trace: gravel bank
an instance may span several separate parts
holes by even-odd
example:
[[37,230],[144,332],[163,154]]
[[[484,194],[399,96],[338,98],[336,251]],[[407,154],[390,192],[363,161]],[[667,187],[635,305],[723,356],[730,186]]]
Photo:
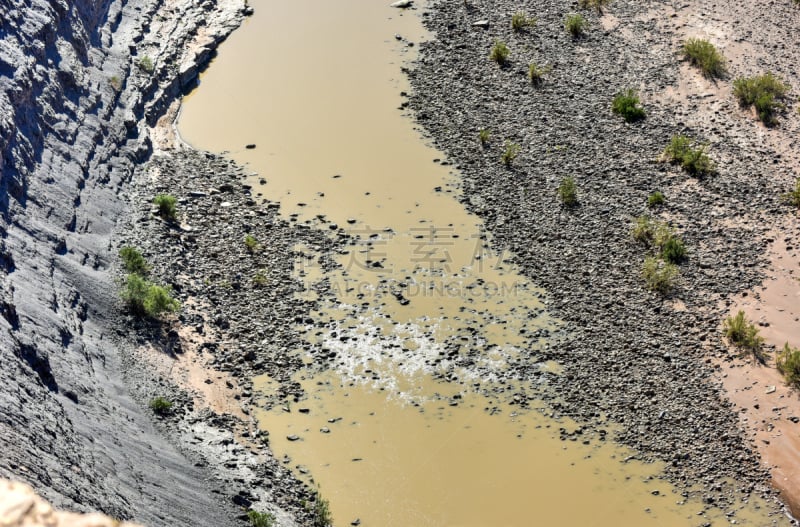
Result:
[[[738,425],[734,410],[712,378],[711,355],[728,356],[719,333],[724,299],[761,281],[767,230],[787,212],[777,197],[791,181],[792,167],[760,142],[765,130],[731,102],[710,119],[699,111],[705,98],[691,96],[677,103],[661,102],[665,93],[678,82],[680,62],[674,42],[678,31],[659,17],[672,4],[617,1],[601,20],[591,10],[581,10],[592,25],[585,37],[573,41],[563,28],[565,14],[579,10],[573,2],[553,1],[437,2],[423,18],[437,38],[421,46],[421,57],[410,75],[415,90],[409,101],[418,121],[462,173],[465,205],[483,218],[499,246],[512,249],[527,276],[550,292],[549,309],[569,324],[572,337],[544,354],[564,365],[566,374],[551,381],[553,406],[563,414],[596,424],[620,424],[618,440],[638,450],[640,458],[665,460],[669,479],[709,503],[728,507],[739,492],[771,495],[768,472],[759,463],[758,453]],[[631,239],[631,220],[646,212],[647,195],[658,189],[666,195],[667,205],[651,214],[671,223],[686,241],[691,256],[680,266],[682,277],[675,291],[666,298],[646,290],[639,274],[647,249]],[[656,158],[676,132],[710,142],[719,173],[698,181]],[[630,125],[609,111],[615,93],[630,87],[640,90],[647,118]],[[576,178],[579,206],[565,209],[555,193],[559,183],[566,175]],[[495,39],[505,40],[512,52],[508,65],[501,68],[487,57]],[[512,33],[510,15],[520,9],[539,20],[528,32]],[[542,86],[532,85],[526,76],[529,62],[554,66]],[[784,18],[797,19],[788,6],[774,6],[776,20],[738,20],[756,30]],[[521,145],[520,155],[509,169],[500,162],[504,139]],[[477,134],[483,127],[493,132],[488,145],[481,147]],[[711,7],[692,2],[686,9],[700,10]],[[788,116],[784,128],[793,130],[795,117]],[[770,65],[754,63],[744,74]]]

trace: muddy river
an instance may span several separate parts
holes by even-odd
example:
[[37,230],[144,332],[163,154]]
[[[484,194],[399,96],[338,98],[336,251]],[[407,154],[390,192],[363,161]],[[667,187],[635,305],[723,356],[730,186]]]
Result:
[[[225,43],[195,92],[185,100],[178,127],[184,140],[201,149],[224,152],[252,169],[254,190],[263,197],[281,202],[281,213],[290,220],[332,233],[343,228],[351,237],[346,251],[334,256],[340,269],[323,273],[314,247],[297,246],[296,273],[313,299],[315,284],[327,280],[335,298],[321,298],[313,323],[303,328],[309,344],[328,350],[334,367],[324,372],[299,348],[309,367],[298,376],[309,398],[298,401],[274,401],[275,388],[269,377],[254,380],[264,396],[258,424],[270,432],[272,450],[329,500],[336,525],[393,526],[525,526],[529,525],[670,526],[730,523],[722,511],[706,511],[701,503],[688,501],[658,477],[660,467],[631,460],[633,454],[596,434],[588,438],[575,432],[581,425],[557,417],[536,397],[549,375],[560,375],[560,365],[541,361],[536,353],[570,329],[547,313],[546,293],[517,273],[508,254],[497,251],[480,221],[459,203],[458,175],[443,154],[429,145],[401,106],[409,87],[401,68],[414,59],[418,44],[426,38],[418,10],[397,10],[383,0],[250,0],[256,13]],[[753,500],[735,515],[738,525],[770,525]],[[516,363],[536,364],[544,372],[535,383],[514,373]]]

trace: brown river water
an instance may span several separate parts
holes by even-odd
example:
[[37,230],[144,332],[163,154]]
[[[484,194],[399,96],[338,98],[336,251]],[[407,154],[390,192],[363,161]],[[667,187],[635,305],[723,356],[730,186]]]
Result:
[[[426,37],[417,10],[399,11],[381,0],[250,0],[256,12],[223,46],[195,92],[185,99],[178,127],[183,138],[195,147],[226,153],[252,169],[254,190],[280,203],[284,217],[333,232],[331,223],[346,230],[354,239],[344,254],[334,255],[341,268],[325,274],[316,264],[314,248],[297,246],[296,276],[307,284],[310,299],[314,283],[328,279],[337,298],[322,300],[313,325],[303,328],[309,342],[337,352],[333,368],[321,372],[311,364],[298,377],[309,398],[273,404],[274,383],[265,377],[254,380],[264,396],[259,425],[270,432],[272,450],[329,500],[336,525],[393,526],[526,526],[530,525],[655,526],[725,525],[731,522],[722,511],[705,511],[701,503],[686,501],[658,476],[660,467],[628,459],[633,453],[599,438],[562,441],[558,429],[575,430],[580,424],[554,418],[545,403],[535,403],[537,386],[512,374],[515,361],[537,363],[537,351],[569,328],[547,314],[546,293],[527,281],[492,245],[480,222],[459,203],[458,179],[442,153],[430,146],[400,108],[409,86],[400,68],[414,59],[417,44]],[[735,515],[739,525],[772,525],[753,499]],[[530,410],[522,411],[511,397],[521,391],[533,396]],[[559,365],[542,361],[538,366],[549,375],[559,375]]]

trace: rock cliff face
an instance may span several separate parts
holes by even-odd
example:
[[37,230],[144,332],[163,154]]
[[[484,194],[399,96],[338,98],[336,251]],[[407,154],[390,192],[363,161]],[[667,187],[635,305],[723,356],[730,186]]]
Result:
[[56,506],[79,510],[98,509],[120,519],[134,518],[149,525],[229,525],[238,512],[225,509],[205,474],[154,431],[150,420],[128,394],[122,378],[120,346],[110,318],[116,312],[117,288],[110,277],[109,240],[125,205],[125,189],[135,166],[150,150],[147,127],[189,82],[217,44],[241,22],[243,2],[223,0],[1,0],[0,9],[0,326],[0,475],[27,481]]

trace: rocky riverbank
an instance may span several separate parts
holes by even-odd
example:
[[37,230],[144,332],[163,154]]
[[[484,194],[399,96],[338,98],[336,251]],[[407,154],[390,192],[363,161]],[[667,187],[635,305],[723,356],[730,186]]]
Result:
[[[569,324],[572,337],[544,354],[564,365],[564,375],[550,379],[552,404],[560,413],[597,425],[619,425],[618,440],[637,449],[641,458],[664,460],[668,479],[711,504],[727,508],[740,493],[775,494],[755,446],[740,427],[733,407],[715,379],[713,357],[728,361],[735,352],[724,345],[720,330],[726,299],[761,282],[769,229],[782,225],[792,211],[780,203],[780,195],[793,185],[798,153],[789,140],[799,124],[793,107],[784,114],[777,129],[767,129],[734,102],[729,79],[713,83],[679,60],[679,41],[687,36],[710,37],[729,56],[731,77],[772,70],[796,86],[791,32],[798,20],[796,5],[773,2],[767,11],[754,1],[736,5],[737,16],[711,2],[668,3],[613,2],[604,16],[562,1],[437,2],[423,17],[436,38],[423,45],[417,67],[410,72],[415,90],[409,100],[417,120],[462,173],[466,205],[483,218],[497,243],[512,250],[527,276],[550,292],[549,309]],[[672,224],[690,248],[676,289],[666,297],[647,290],[640,274],[647,249],[630,237],[634,218],[646,213]],[[709,143],[719,172],[699,180],[656,159],[677,132]],[[610,112],[613,96],[628,87],[639,91],[648,117],[630,125]],[[580,10],[591,26],[584,38],[573,39],[564,29],[564,16]],[[577,182],[578,206],[566,208],[557,197],[557,186],[567,175]],[[512,53],[503,68],[488,58],[495,39],[505,41]],[[510,16],[519,10],[538,19],[534,28],[514,33]],[[509,168],[499,161],[507,140],[520,145],[520,153]],[[528,64],[552,65],[542,84],[530,83]],[[647,197],[656,190],[667,196],[664,207],[648,211]],[[478,138],[480,129],[492,131],[485,147]],[[746,43],[747,55],[735,52]]]

